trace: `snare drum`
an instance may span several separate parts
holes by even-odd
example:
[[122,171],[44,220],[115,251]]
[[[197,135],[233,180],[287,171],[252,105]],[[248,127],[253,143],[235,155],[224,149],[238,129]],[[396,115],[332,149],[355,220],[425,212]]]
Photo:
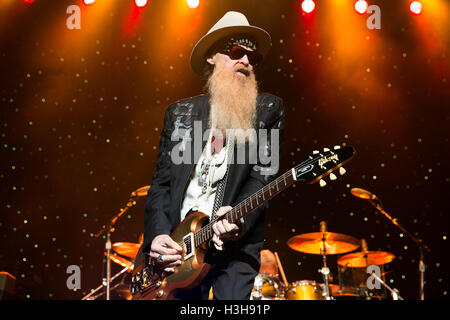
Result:
[[255,277],[254,286],[251,296],[250,300],[270,300],[278,298],[282,296],[282,288],[281,283],[278,278],[272,275],[264,273],[260,273]]
[[324,296],[320,286],[314,281],[306,280],[298,281],[291,284],[285,294],[286,300],[324,300]]

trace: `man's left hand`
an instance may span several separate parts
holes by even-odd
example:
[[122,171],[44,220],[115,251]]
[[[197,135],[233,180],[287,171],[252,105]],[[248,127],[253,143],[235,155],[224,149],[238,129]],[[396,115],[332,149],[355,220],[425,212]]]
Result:
[[[237,239],[240,235],[240,233],[242,226],[238,221],[238,224],[230,223],[225,219],[221,219],[214,223],[212,227],[214,234],[212,240],[217,246],[221,246],[228,241]],[[231,210],[233,208],[230,206],[226,206],[218,209],[216,213],[217,217],[221,217]]]

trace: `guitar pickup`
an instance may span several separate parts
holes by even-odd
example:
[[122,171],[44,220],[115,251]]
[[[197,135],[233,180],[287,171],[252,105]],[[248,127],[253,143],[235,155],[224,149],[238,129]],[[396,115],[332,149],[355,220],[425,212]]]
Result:
[[195,252],[195,247],[193,234],[192,232],[183,237],[183,243],[185,247],[185,252],[183,258],[183,260],[186,260],[193,256]]

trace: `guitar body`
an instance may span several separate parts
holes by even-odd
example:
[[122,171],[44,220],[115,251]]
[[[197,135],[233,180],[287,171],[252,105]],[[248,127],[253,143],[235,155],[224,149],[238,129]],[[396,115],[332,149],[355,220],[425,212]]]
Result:
[[[206,251],[206,245],[196,248],[191,248],[191,253],[187,255],[186,247],[183,247],[182,264],[175,268],[175,272],[167,274],[163,272],[159,272],[151,263],[148,255],[144,255],[141,247],[135,259],[134,263],[135,267],[132,274],[133,283],[130,291],[134,300],[169,300],[173,298],[174,293],[178,290],[195,287],[203,280],[210,268],[209,264],[204,263],[204,258]],[[200,212],[193,212],[187,216],[171,235],[172,239],[179,244],[183,243],[183,238],[190,233],[194,233],[201,229],[202,225],[209,220],[208,216]]]

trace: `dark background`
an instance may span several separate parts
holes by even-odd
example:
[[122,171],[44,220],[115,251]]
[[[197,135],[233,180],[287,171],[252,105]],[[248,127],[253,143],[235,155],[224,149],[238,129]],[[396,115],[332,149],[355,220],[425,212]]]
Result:
[[[396,259],[386,266],[388,285],[398,289],[405,299],[419,299],[418,248],[412,241],[365,200],[354,197],[349,190],[355,186],[374,192],[382,201],[385,209],[411,233],[422,238],[432,251],[426,255],[426,299],[448,299],[449,281],[448,235],[449,161],[449,1],[424,1],[424,14],[415,17],[408,12],[407,1],[372,1],[381,8],[381,30],[369,30],[366,26],[368,14],[360,16],[352,9],[353,1],[316,1],[317,8],[311,16],[301,15],[295,0],[200,1],[198,9],[188,9],[184,1],[154,0],[141,10],[134,10],[132,0],[99,0],[88,8],[80,1],[36,1],[32,4],[2,0],[0,4],[0,104],[0,165],[0,269],[16,276],[16,299],[79,299],[98,286],[105,275],[104,252],[105,239],[94,237],[104,223],[124,208],[132,191],[151,184],[165,107],[176,100],[201,93],[204,82],[189,69],[189,57],[193,46],[227,10],[242,11],[251,23],[267,30],[272,35],[273,47],[257,74],[261,90],[283,97],[286,113],[286,126],[281,167],[286,171],[313,150],[342,144],[354,146],[358,155],[345,166],[348,174],[322,188],[317,185],[297,184],[272,201],[267,214],[266,248],[278,253],[289,281],[310,280],[320,281],[321,256],[295,252],[285,244],[290,237],[319,230],[319,221],[327,221],[329,231],[367,239],[369,249],[395,253]],[[140,197],[135,205],[118,220],[111,242],[138,242],[143,226],[144,197]],[[71,291],[66,288],[66,268],[70,265],[81,266],[81,290]],[[75,3],[81,7],[81,30],[66,29],[67,7]],[[333,274],[337,279],[337,256],[329,256],[328,261]],[[123,268],[112,262],[113,275]]]

